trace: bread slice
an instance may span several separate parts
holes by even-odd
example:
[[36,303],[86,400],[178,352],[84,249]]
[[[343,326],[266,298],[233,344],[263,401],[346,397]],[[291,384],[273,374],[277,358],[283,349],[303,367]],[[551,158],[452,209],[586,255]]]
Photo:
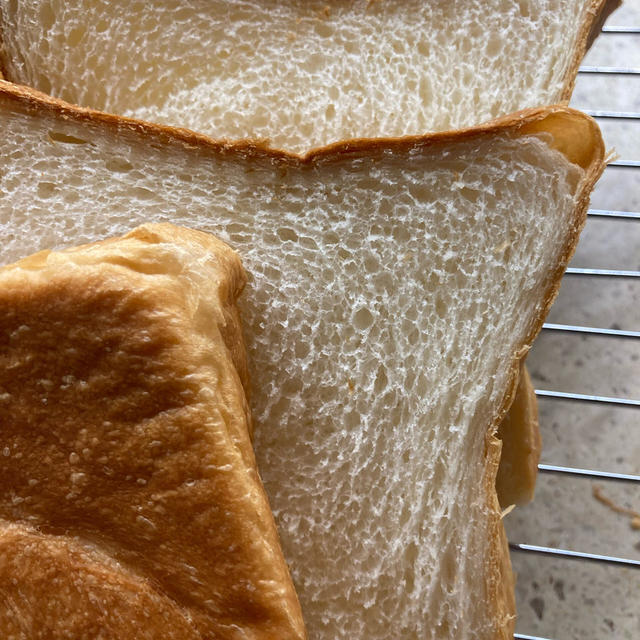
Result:
[[5,260],[30,251],[121,233],[144,220],[171,221],[216,233],[240,252],[251,278],[241,304],[249,356],[257,457],[311,637],[315,639],[508,638],[513,630],[512,577],[494,485],[500,445],[493,435],[513,395],[518,364],[541,325],[584,222],[589,193],[603,166],[603,144],[596,124],[588,117],[564,107],[533,110],[466,131],[392,140],[353,141],[324,148],[303,157],[267,149],[261,145],[220,143],[193,133],[78,109],[23,88],[0,82],[0,120],[4,136],[0,165],[0,222]]
[[538,407],[534,388],[527,369],[522,361],[520,369],[514,400],[505,417],[498,427],[497,436],[502,442],[502,451],[496,481],[496,488],[499,501],[503,508],[528,502],[533,499],[537,475],[537,467],[540,457],[542,442],[538,424]]
[[41,252],[0,270],[0,618],[0,637],[17,640],[41,638],[108,639],[146,638],[303,639],[305,635],[299,604],[278,542],[275,524],[257,472],[248,429],[251,419],[245,394],[246,358],[235,302],[246,281],[239,258],[227,245],[207,234],[162,224],[142,226],[122,237],[57,253]]
[[28,85],[76,104],[152,121],[182,126],[219,138],[268,140],[272,146],[302,153],[314,147],[349,138],[412,135],[466,127],[528,107],[559,103],[570,97],[589,34],[603,12],[620,3],[601,0],[521,0],[512,3],[499,0],[384,0],[194,0],[188,3],[155,0],[124,6],[107,0],[33,0],[21,3],[0,0],[0,64],[8,80]]
[[[300,152],[337,139],[401,135],[468,126],[524,108],[556,103],[569,99],[590,31],[592,39],[604,19],[620,2],[616,0],[561,0],[509,3],[490,0],[464,2],[408,0],[402,2],[301,0],[287,2],[211,0],[179,4],[156,0],[122,10],[116,2],[42,0],[18,4],[0,0],[0,64],[9,80],[34,87],[72,102],[111,112],[186,127],[218,137],[267,139],[274,146]],[[501,473],[501,504],[522,503],[532,498],[536,475],[529,467],[540,451],[521,456],[527,451],[512,438],[513,446],[506,446],[501,464],[510,474]],[[510,427],[530,444],[540,441],[537,422],[517,422],[530,416],[516,409],[534,405],[533,388],[527,398],[517,397],[513,416],[508,416]]]

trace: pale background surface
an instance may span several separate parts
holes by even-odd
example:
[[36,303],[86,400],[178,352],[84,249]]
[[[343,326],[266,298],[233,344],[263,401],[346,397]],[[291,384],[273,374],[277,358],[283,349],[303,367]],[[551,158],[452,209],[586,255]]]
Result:
[[[518,632],[556,640],[640,639],[640,569],[627,569],[512,552],[512,563],[517,574]],[[640,486],[540,475],[534,504],[513,511],[505,520],[510,541],[535,544],[640,560],[640,530],[632,530],[629,517],[611,511],[592,496],[593,483],[617,504],[640,512]],[[603,406],[548,399],[540,399],[540,419],[543,442],[542,462],[553,464],[640,475],[640,409]],[[583,337],[573,334],[542,331],[528,360],[535,388],[640,399],[640,340],[608,337]],[[566,276],[548,322],[640,331],[640,280]],[[640,221],[614,221],[589,219],[571,267],[640,270]],[[571,105],[583,109],[640,112],[640,76],[607,76],[580,75]],[[640,212],[640,169],[607,169],[592,197],[592,208]],[[584,61],[584,65],[640,68],[640,35],[602,34]],[[626,122],[599,120],[608,148],[614,148],[621,159],[640,161],[640,120]],[[609,26],[640,26],[640,0],[629,0],[607,20]]]

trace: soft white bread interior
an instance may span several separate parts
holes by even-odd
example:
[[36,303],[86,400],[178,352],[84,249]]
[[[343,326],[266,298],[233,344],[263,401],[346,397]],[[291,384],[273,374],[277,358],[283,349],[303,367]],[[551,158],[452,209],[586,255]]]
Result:
[[[619,4],[616,0],[524,0],[508,3],[497,0],[432,0],[374,1],[192,0],[185,2],[158,0],[142,3],[84,0],[38,0],[23,4],[0,0],[0,64],[11,81],[32,86],[74,103],[112,112],[190,128],[216,137],[268,139],[271,145],[300,152],[338,139],[416,134],[471,125],[524,108],[556,103],[569,98],[589,31],[593,36],[605,16]],[[512,476],[503,474],[499,489],[501,503],[524,502],[532,497],[536,474],[530,474],[530,456],[512,439],[501,464]],[[526,399],[516,395],[516,408],[508,423],[531,444],[539,440],[537,422],[517,422],[530,416],[517,408],[535,403],[533,392]]]
[[43,251],[0,270],[0,600],[0,637],[16,640],[53,639],[93,640],[217,638],[235,640],[306,637],[298,601],[279,545],[275,524],[257,472],[249,434],[250,414],[243,386],[246,382],[246,356],[235,302],[246,281],[239,258],[227,245],[207,234],[163,224],[142,226],[122,238],[55,253]]
[[198,135],[77,109],[7,83],[0,83],[0,121],[4,134],[0,162],[0,219],[4,260],[38,249],[120,233],[144,220],[171,221],[213,232],[240,252],[251,278],[241,302],[249,356],[257,456],[311,637],[324,640],[410,638],[511,638],[514,617],[512,580],[494,484],[500,445],[492,435],[514,393],[518,364],[541,325],[584,220],[590,189],[603,167],[603,144],[593,120],[565,107],[535,110],[482,127],[453,134],[337,144],[303,158],[247,144],[220,144]]
[[101,0],[0,0],[0,63],[7,79],[34,87],[67,101],[101,110],[189,128],[217,137],[266,139],[273,146],[299,152],[342,139],[366,137],[412,135],[469,126],[528,107],[557,103],[569,99],[590,30],[607,3],[603,0],[462,0],[284,0],[151,0],[144,2]]

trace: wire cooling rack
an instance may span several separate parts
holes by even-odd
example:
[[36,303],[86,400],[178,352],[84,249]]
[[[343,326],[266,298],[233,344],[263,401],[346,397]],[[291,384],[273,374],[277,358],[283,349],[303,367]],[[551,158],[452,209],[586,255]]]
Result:
[[[538,485],[544,484],[545,498],[551,505],[524,507],[512,528],[507,520],[513,564],[518,574],[518,623],[515,638],[522,640],[560,640],[614,638],[640,639],[640,573],[624,571],[640,569],[640,560],[617,554],[616,550],[640,549],[640,532],[616,522],[614,528],[619,534],[602,534],[600,542],[612,553],[597,553],[589,547],[589,530],[599,532],[613,519],[621,518],[620,511],[611,514],[580,484],[598,482],[608,493],[623,485],[621,499],[627,512],[640,511],[640,434],[634,432],[633,442],[621,441],[621,448],[630,447],[631,473],[621,472],[615,462],[628,462],[622,455],[605,462],[604,469],[544,463],[547,453],[544,447]],[[624,97],[614,109],[582,109],[597,120],[603,129],[606,145],[613,145],[608,133],[619,127],[618,135],[630,145],[605,170],[606,184],[620,185],[620,174],[629,173],[625,194],[629,210],[613,208],[593,208],[589,210],[587,226],[601,221],[618,226],[616,233],[625,242],[636,268],[640,262],[640,190],[640,61],[640,25],[604,26],[594,48],[600,47],[616,65],[581,66],[577,86],[587,78],[612,80],[625,88],[615,94]],[[631,380],[629,396],[572,392],[541,388],[536,389],[541,411],[542,436],[551,434],[555,458],[570,457],[572,440],[587,437],[579,433],[580,420],[575,417],[585,407],[596,408],[604,435],[615,421],[614,412],[620,408],[630,411],[640,408],[637,380]],[[578,340],[577,346],[564,348],[564,354],[580,365],[580,343],[591,338],[616,341],[618,352],[627,355],[629,346],[637,349],[640,331],[621,327],[615,321],[607,327],[549,322],[543,326],[541,341]],[[569,268],[562,286],[572,286],[578,278],[589,293],[582,302],[586,308],[582,318],[596,315],[590,308],[602,304],[601,287],[609,284],[640,288],[640,271],[629,269]],[[577,514],[593,512],[592,516],[585,515],[577,536],[553,527],[554,516],[571,509]],[[618,362],[615,357],[588,362],[597,388],[598,376],[606,389],[610,369]],[[554,374],[547,371],[554,364],[550,361],[530,366],[536,387],[553,383]],[[621,303],[627,305],[626,321],[640,327],[640,308],[632,294]],[[567,545],[532,544],[539,532],[552,531],[546,537],[563,541]],[[594,104],[610,101],[611,94],[601,90],[587,102]],[[586,579],[594,584],[583,584],[592,564],[610,568]],[[555,614],[545,620],[549,600],[554,600]],[[580,497],[572,498],[568,485],[581,488]],[[640,6],[630,11],[631,19],[638,20]],[[629,419],[639,431],[638,412]],[[630,60],[622,53],[630,50],[639,53]],[[574,433],[566,428],[570,416]],[[572,302],[564,306],[572,316]],[[576,563],[583,565],[574,570],[569,566]],[[554,434],[546,420],[553,421]],[[567,589],[575,591],[572,597],[567,596]],[[612,591],[623,595],[609,597]],[[614,38],[620,45],[612,48]],[[589,260],[588,251],[583,258]]]

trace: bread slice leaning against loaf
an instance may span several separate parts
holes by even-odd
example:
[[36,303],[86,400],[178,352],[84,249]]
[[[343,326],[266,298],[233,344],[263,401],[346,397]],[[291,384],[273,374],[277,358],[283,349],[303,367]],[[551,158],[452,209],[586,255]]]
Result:
[[[351,1],[206,0],[180,4],[159,0],[124,8],[114,1],[40,0],[18,4],[0,0],[0,65],[9,80],[36,88],[74,103],[116,113],[190,128],[216,137],[268,139],[272,145],[299,152],[339,139],[421,134],[427,131],[469,126],[524,108],[568,101],[589,32],[594,36],[607,14],[620,3],[615,0],[525,0],[509,3],[493,0],[454,2],[449,0]],[[541,441],[536,420],[527,421],[535,407],[535,394],[530,386],[516,393],[515,408],[500,433],[504,440],[499,496],[501,504],[524,503],[533,497]]]
[[297,156],[255,145],[218,142],[196,134],[75,108],[27,89],[0,82],[0,121],[4,135],[0,159],[0,220],[4,260],[29,251],[122,233],[142,220],[171,221],[216,233],[241,253],[250,278],[241,303],[253,386],[252,400],[257,458],[311,637],[323,640],[410,638],[510,638],[514,615],[512,578],[494,482],[501,447],[493,434],[514,392],[517,369],[551,304],[585,218],[590,190],[603,168],[603,143],[592,119],[565,107],[525,111],[492,124],[459,132],[385,140],[356,140]]
[[249,434],[251,420],[245,392],[247,381],[246,356],[235,302],[246,281],[239,257],[226,245],[210,235],[165,224],[141,226],[123,237],[55,253],[43,251],[0,270],[0,581],[0,637],[14,640],[57,639],[91,640],[166,639],[302,639],[306,637],[297,598],[280,548],[273,519],[257,470]]

